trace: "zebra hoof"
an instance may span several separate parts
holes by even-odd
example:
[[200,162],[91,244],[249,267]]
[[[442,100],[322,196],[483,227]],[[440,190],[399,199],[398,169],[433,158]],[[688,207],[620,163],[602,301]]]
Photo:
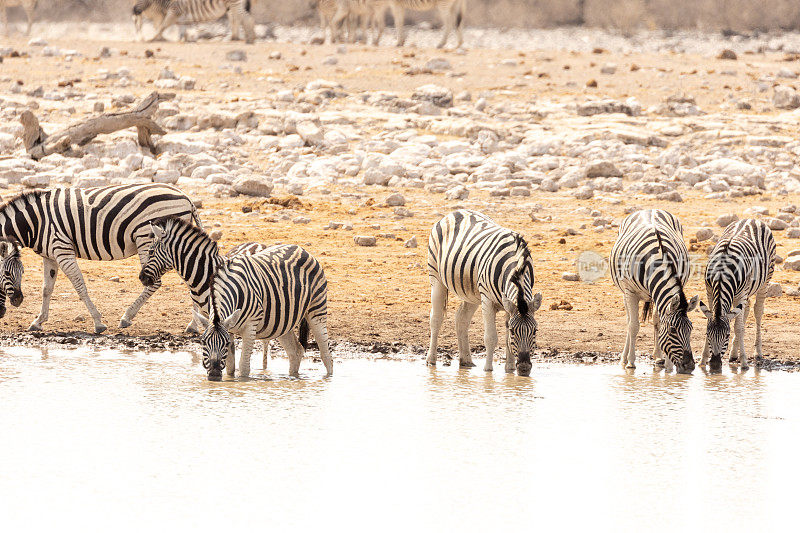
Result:
[[42,326],[34,323],[29,326],[28,331],[42,331]]
[[625,367],[627,369],[634,369],[636,368],[635,364],[631,363],[627,363]]
[[124,317],[120,320],[119,327],[121,328],[125,328],[129,327],[132,323],[131,321]]
[[103,324],[101,324],[95,326],[95,330],[96,334],[101,334],[107,330],[107,326]]
[[475,364],[471,361],[461,361],[460,360],[459,365],[461,368],[470,368],[475,367]]

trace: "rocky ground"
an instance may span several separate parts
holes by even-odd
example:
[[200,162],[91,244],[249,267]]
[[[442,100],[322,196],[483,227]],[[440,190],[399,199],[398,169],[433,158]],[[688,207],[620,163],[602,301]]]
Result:
[[[764,218],[774,230],[781,259],[767,305],[764,344],[771,363],[799,360],[800,206],[797,76],[800,71],[800,38],[795,35],[724,38],[718,35],[653,33],[626,37],[585,29],[530,32],[469,31],[466,51],[311,44],[313,30],[302,28],[259,28],[262,36],[276,36],[251,46],[212,40],[186,44],[129,42],[130,27],[102,25],[77,36],[54,24],[32,40],[15,37],[0,46],[0,192],[4,198],[27,188],[158,182],[175,183],[197,200],[203,220],[225,249],[241,241],[295,242],[309,249],[324,264],[330,284],[330,332],[335,341],[367,345],[373,352],[420,352],[427,341],[428,283],[424,268],[427,233],[438,217],[459,206],[477,209],[526,235],[536,262],[537,286],[544,296],[539,338],[543,356],[570,354],[580,360],[608,359],[623,346],[625,328],[620,294],[607,277],[585,284],[579,274],[586,258],[608,257],[621,218],[638,208],[661,207],[680,216],[696,266],[687,293],[702,293],[702,268],[710,248],[729,222],[744,217]],[[173,272],[128,331],[117,331],[116,322],[140,290],[136,259],[115,263],[82,263],[93,299],[111,327],[105,342],[170,349],[191,342],[179,335],[190,318],[188,292]],[[169,132],[158,140],[157,156],[139,148],[133,131],[104,136],[84,147],[82,157],[49,156],[33,162],[22,147],[19,114],[30,108],[48,133],[100,111],[122,110],[154,90],[177,93],[172,101],[162,104],[156,118]],[[41,264],[30,251],[24,253],[26,301],[3,318],[4,342],[85,342],[91,337],[19,335],[38,313]],[[47,331],[89,331],[92,321],[64,277],[57,282]],[[705,320],[695,314],[694,346],[701,349]],[[413,31],[409,41],[427,45],[436,32]],[[450,320],[441,338],[446,351],[455,347]],[[642,327],[640,350],[652,348],[652,330]],[[475,347],[483,344],[478,320],[471,332]],[[751,318],[746,344],[753,338]]]

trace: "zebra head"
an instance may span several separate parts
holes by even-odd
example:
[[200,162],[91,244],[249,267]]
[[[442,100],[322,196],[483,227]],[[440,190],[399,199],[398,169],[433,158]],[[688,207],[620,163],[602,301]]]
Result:
[[156,222],[151,222],[151,229],[154,239],[148,252],[148,257],[140,272],[139,277],[142,284],[147,287],[154,285],[169,270],[174,268],[173,261],[173,257],[168,243],[170,234],[167,227],[168,222],[158,221]]
[[666,313],[659,316],[659,327],[656,341],[663,354],[675,365],[678,373],[691,373],[695,366],[690,341],[692,325],[687,313],[697,307],[699,297],[695,296],[688,302],[682,291],[671,298],[667,305]]
[[701,301],[699,304],[699,310],[707,317],[706,344],[708,349],[710,350],[711,356],[709,363],[711,369],[716,370],[721,369],[722,363],[722,355],[727,352],[731,332],[730,321],[736,318],[744,309],[745,302],[742,302],[727,313],[718,312],[717,316]]
[[20,306],[23,301],[24,297],[21,287],[22,276],[24,272],[24,267],[21,260],[20,250],[17,244],[12,242],[2,242],[0,245],[0,254],[2,257],[0,264],[0,318],[4,317],[6,310],[5,300],[8,296],[11,304],[16,307]]
[[233,352],[233,339],[229,331],[232,326],[236,324],[241,315],[242,310],[237,310],[221,321],[216,314],[209,321],[206,329],[201,337],[201,341],[203,357],[202,362],[203,366],[207,371],[208,380],[213,381],[221,381],[222,371],[225,367],[228,354]]
[[[502,303],[506,313],[507,343],[508,357],[515,357],[517,370],[519,375],[528,376],[531,370],[531,356],[536,346],[536,337],[538,325],[534,315],[541,305],[542,296],[539,292],[529,299],[530,291],[534,280],[533,269],[525,242],[518,236],[518,254],[517,264],[512,273],[504,295]],[[530,271],[530,285],[523,284],[526,271]]]
[[132,10],[133,16],[136,21],[136,17],[141,17],[144,11],[146,11],[154,2],[154,0],[136,0]]

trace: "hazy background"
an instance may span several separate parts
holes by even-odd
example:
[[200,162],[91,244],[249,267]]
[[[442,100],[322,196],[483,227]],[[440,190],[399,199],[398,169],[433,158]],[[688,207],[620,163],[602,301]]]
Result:
[[[706,30],[727,30],[738,31],[800,29],[800,0],[468,0],[467,25],[498,27],[549,27],[561,25],[586,25],[620,29],[625,31],[662,28],[669,29],[688,28]],[[95,21],[129,19],[133,0],[39,0],[37,20],[68,20],[85,19]],[[275,22],[283,24],[316,24],[317,20],[309,0],[252,0],[254,14],[258,22]],[[430,20],[439,24],[434,12],[423,14],[409,12],[408,21]],[[25,16],[20,8],[10,8],[11,20],[21,20]]]

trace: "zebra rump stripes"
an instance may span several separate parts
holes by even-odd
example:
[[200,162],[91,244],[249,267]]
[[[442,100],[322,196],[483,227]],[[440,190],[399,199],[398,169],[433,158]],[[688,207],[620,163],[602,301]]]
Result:
[[[240,358],[240,375],[247,376],[250,370],[250,357],[254,340],[278,339],[290,358],[290,375],[297,376],[304,349],[303,337],[307,330],[300,325],[305,319],[318,344],[327,375],[332,375],[333,369],[328,345],[327,324],[327,282],[321,265],[306,251],[296,245],[275,245],[251,255],[239,255],[221,262],[213,279],[209,323],[201,339],[203,350],[203,364],[210,380],[220,380],[222,369],[233,377],[235,369],[231,332],[242,335],[242,352]],[[299,325],[301,333],[301,341],[293,332]]]
[[250,0],[138,0],[133,8],[133,16],[137,35],[141,37],[142,16],[146,15],[153,20],[157,28],[155,36],[150,41],[163,40],[163,32],[172,25],[176,23],[191,23],[212,22],[217,20],[227,13],[229,17],[233,40],[238,39],[240,25],[244,28],[246,42],[251,45],[255,40],[255,33],[254,22],[250,14]]
[[460,363],[462,367],[474,366],[469,349],[468,328],[475,311],[481,306],[484,323],[484,339],[487,352],[484,371],[493,370],[493,354],[497,344],[496,313],[501,310],[506,310],[506,372],[513,372],[515,367],[520,375],[529,375],[531,368],[530,356],[535,347],[538,326],[533,314],[541,306],[541,294],[532,295],[534,272],[530,253],[523,238],[517,233],[500,226],[483,214],[467,210],[458,210],[446,216],[435,224],[429,237],[428,254],[428,270],[431,283],[431,337],[427,361],[429,365],[435,365],[438,336],[442,325],[449,291],[454,293],[463,301],[455,316]]
[[[83,276],[76,262],[77,258],[108,261],[126,258],[138,253],[141,262],[145,261],[151,238],[149,223],[151,219],[170,215],[192,220],[201,225],[194,206],[186,195],[173,186],[160,184],[128,185],[81,189],[64,188],[25,193],[0,206],[0,239],[11,241],[32,249],[43,258],[43,299],[41,312],[31,325],[30,330],[39,330],[48,317],[50,300],[59,267],[69,279],[92,316],[97,334],[106,330],[100,314],[89,297]],[[127,327],[140,308],[159,286],[159,282],[150,287],[146,287],[125,313],[119,327]]]
[[640,301],[644,301],[643,321],[655,306],[653,316],[655,343],[653,357],[656,362],[660,362],[664,355],[667,372],[675,364],[679,373],[690,373],[695,367],[690,342],[692,326],[687,314],[696,307],[698,300],[697,295],[687,302],[683,288],[690,274],[688,251],[683,239],[683,228],[675,216],[663,210],[643,210],[629,215],[621,224],[618,238],[612,249],[610,262],[612,281],[623,293],[628,325],[626,343],[621,355],[621,365],[635,369],[635,345],[639,327],[638,309]]
[[734,339],[730,346],[729,359],[733,363],[738,358],[742,369],[747,368],[748,363],[744,346],[744,327],[750,310],[750,297],[756,296],[754,311],[756,322],[756,334],[755,349],[757,358],[762,358],[761,333],[761,323],[768,286],[775,269],[776,244],[771,231],[764,222],[752,219],[746,219],[729,225],[711,253],[705,275],[706,292],[710,307],[701,302],[699,307],[708,320],[706,337],[701,364],[705,364],[711,354],[710,367],[715,370],[721,368],[721,356],[727,351],[731,331],[730,320],[735,318]]

